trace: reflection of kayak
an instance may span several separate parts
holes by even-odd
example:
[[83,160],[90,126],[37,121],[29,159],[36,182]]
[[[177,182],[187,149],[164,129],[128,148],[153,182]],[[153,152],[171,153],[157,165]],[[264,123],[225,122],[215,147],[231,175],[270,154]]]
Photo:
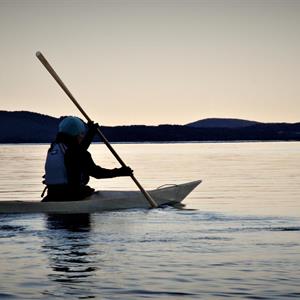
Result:
[[[41,202],[33,201],[0,201],[0,213],[60,213],[65,214],[72,213],[76,214],[81,213],[89,213],[113,210],[140,208],[149,208],[149,204],[140,191],[99,191],[84,200],[78,201]],[[183,184],[164,187],[149,191],[150,195],[154,198],[158,205],[175,205],[179,203],[197,186],[202,182],[199,180]]]

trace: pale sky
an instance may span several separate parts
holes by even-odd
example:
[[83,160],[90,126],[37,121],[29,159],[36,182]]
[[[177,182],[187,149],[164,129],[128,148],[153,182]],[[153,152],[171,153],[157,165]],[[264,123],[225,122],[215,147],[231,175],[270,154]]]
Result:
[[241,118],[266,122],[300,122],[300,1],[246,0],[193,1],[187,0],[130,0],[109,1],[99,0],[69,1],[55,0],[0,0],[0,35],[1,39],[0,72],[0,110],[28,110],[54,116],[79,114],[70,101],[36,58],[34,53],[39,50],[43,53],[91,118],[103,125],[154,124],[183,124],[205,118],[216,117]]

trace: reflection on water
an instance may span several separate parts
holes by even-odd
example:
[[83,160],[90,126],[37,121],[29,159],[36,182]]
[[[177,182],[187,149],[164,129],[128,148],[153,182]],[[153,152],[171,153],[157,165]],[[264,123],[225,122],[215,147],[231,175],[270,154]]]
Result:
[[91,228],[91,218],[90,214],[48,214],[46,217],[46,227],[50,230],[65,230],[71,232],[89,232]]
[[79,214],[77,215],[49,215],[45,217],[46,229],[47,229],[42,248],[43,248],[49,260],[49,265],[53,271],[48,276],[50,280],[60,284],[60,288],[53,291],[45,291],[44,294],[55,296],[63,294],[74,295],[78,294],[88,296],[88,298],[94,298],[85,283],[90,281],[90,277],[92,277],[97,269],[98,262],[95,260],[96,256],[91,247],[90,237],[91,223],[91,217],[87,214]]

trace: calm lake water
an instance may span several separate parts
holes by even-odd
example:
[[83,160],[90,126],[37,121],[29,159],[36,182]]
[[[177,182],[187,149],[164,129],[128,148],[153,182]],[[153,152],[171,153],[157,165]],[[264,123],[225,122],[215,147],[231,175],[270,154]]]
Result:
[[[133,210],[99,213],[83,217],[63,219],[42,214],[22,215],[0,215],[0,299],[220,299],[224,298],[243,299],[300,299],[300,143],[286,143],[211,143],[179,144],[119,144],[114,146],[120,155],[135,171],[136,176],[145,188],[152,189],[167,183],[180,183],[200,179],[204,181],[184,202],[187,206],[182,210],[171,208],[148,210]],[[43,187],[41,183],[47,145],[0,145],[0,200],[39,200]],[[91,180],[90,185],[98,189],[136,189],[130,178]],[[90,148],[96,162],[104,167],[116,167],[117,163],[103,145],[96,144]]]

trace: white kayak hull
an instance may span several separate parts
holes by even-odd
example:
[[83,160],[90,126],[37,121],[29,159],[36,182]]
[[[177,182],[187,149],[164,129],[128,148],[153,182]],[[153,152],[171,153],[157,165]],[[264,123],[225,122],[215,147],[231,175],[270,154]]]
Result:
[[[66,201],[48,202],[26,201],[0,201],[0,213],[39,213],[62,214],[76,214],[100,212],[104,211],[128,209],[139,208],[149,208],[150,206],[148,202],[140,191],[98,191],[89,197],[80,201]],[[195,188],[202,182],[199,180],[183,184],[174,185],[149,191],[150,194],[159,206],[164,205],[174,205],[178,204]]]

